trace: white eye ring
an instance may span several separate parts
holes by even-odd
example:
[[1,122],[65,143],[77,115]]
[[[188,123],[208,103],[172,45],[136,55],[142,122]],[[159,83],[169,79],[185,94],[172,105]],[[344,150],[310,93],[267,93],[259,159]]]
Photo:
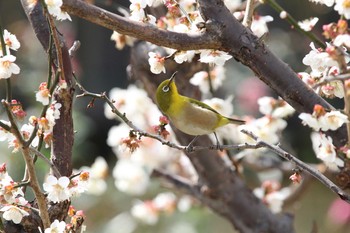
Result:
[[167,86],[165,86],[162,88],[163,92],[168,92],[170,90],[169,86],[165,85]]

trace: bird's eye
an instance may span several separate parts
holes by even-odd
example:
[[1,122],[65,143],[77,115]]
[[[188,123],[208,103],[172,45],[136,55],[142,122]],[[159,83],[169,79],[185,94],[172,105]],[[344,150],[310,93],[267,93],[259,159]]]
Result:
[[170,89],[168,85],[167,85],[162,88],[163,92],[168,92]]

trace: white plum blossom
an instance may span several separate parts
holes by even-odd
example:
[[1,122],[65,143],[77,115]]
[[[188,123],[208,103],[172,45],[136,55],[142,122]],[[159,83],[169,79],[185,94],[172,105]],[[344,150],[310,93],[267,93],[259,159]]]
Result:
[[283,204],[286,198],[289,197],[289,196],[291,192],[290,188],[283,188],[283,189],[267,194],[264,199],[266,204],[267,204],[271,211],[276,214],[281,212],[282,210]]
[[16,224],[19,224],[22,220],[24,216],[28,216],[29,214],[29,213],[21,208],[18,207],[14,205],[6,205],[0,209],[1,212],[3,212],[3,218],[8,221],[12,221]]
[[324,71],[328,68],[335,66],[337,67],[338,65],[337,61],[332,58],[327,52],[323,52],[315,48],[314,44],[315,43],[311,42],[310,46],[312,49],[303,59],[303,64],[310,66],[312,70],[311,75],[314,76],[321,76]]
[[311,128],[316,131],[318,131],[320,130],[322,126],[317,118],[311,114],[307,113],[301,113],[299,116],[299,117],[302,121],[303,126],[304,125],[308,125]]
[[346,19],[350,19],[350,4],[348,0],[335,0],[335,3],[334,10],[338,12],[339,15],[343,15]]
[[258,37],[260,37],[264,35],[264,34],[268,32],[268,30],[267,23],[273,21],[273,17],[268,15],[266,16],[260,16],[256,15],[258,16],[253,17],[253,20],[251,25],[251,29],[254,34]]
[[78,170],[84,171],[89,173],[89,178],[87,182],[87,193],[90,194],[96,195],[100,195],[105,192],[107,188],[107,184],[105,180],[106,177],[108,173],[108,165],[106,161],[103,157],[99,156],[95,160],[91,167],[83,167]]
[[164,67],[165,58],[154,52],[150,52],[148,53],[149,57],[148,62],[149,63],[151,72],[155,74],[159,74],[163,72],[164,73],[166,72],[165,65]]
[[[8,54],[10,53],[9,49],[16,51],[20,48],[20,43],[15,35],[10,33],[9,31],[5,29],[3,35],[3,36],[7,50],[6,53]],[[1,45],[0,47],[0,56],[2,56],[5,54],[2,51],[2,47]],[[1,44],[1,42],[0,41],[0,46]]]
[[143,22],[145,19],[146,18],[146,14],[143,7],[139,4],[141,3],[133,3],[129,5],[130,13],[129,19],[130,19],[134,21]]
[[315,85],[316,81],[309,73],[305,72],[299,72],[298,75],[299,78],[306,84],[311,88]]
[[341,81],[335,80],[337,81],[332,81],[326,84],[321,86],[321,90],[322,92],[325,96],[330,98],[336,96],[334,97],[343,98],[344,96],[344,90],[343,85]]
[[67,19],[71,21],[71,19],[68,13],[61,10],[61,6],[63,5],[63,1],[61,0],[45,0],[45,2],[47,6],[48,12],[58,20],[65,20]]
[[45,229],[44,233],[65,233],[66,231],[65,232],[66,227],[66,223],[64,221],[60,221],[56,219],[55,218],[54,222],[51,223],[50,227]]
[[[21,188],[16,188],[14,187],[18,184],[13,181],[13,180],[8,174],[7,172],[1,172],[0,175],[0,196],[9,204],[19,204],[26,205],[27,201],[23,198],[24,194]],[[6,165],[0,165],[3,167]]]
[[334,145],[333,146],[332,138],[322,133],[313,132],[311,135],[311,139],[313,147],[313,149],[316,155],[316,157],[323,161],[325,164],[331,168],[335,168],[338,166],[342,167],[343,165],[344,167],[344,162],[339,158],[337,156]]
[[55,102],[51,104],[46,113],[46,119],[48,120],[50,128],[52,129],[55,124],[56,124],[55,121],[60,118],[60,111],[59,111],[63,104]]
[[70,180],[69,189],[69,195],[72,197],[77,197],[88,190],[88,184],[90,176],[89,172],[85,171],[81,171],[79,175],[75,177]]
[[199,61],[203,63],[206,63],[213,64],[221,66],[225,64],[226,61],[232,58],[233,57],[225,52],[217,50],[201,50],[200,53],[200,57]]
[[318,4],[322,4],[327,6],[330,7],[333,5],[335,0],[311,0],[309,1],[314,2]]
[[[158,119],[153,116],[160,115],[160,112],[148,96],[145,90],[138,88],[134,85],[129,85],[127,89],[115,88],[111,89],[109,93],[109,98],[114,101],[114,105],[119,111],[123,113],[139,127],[144,128],[150,127],[152,125],[157,124]],[[105,104],[104,112],[105,116],[109,119],[117,119],[116,115],[112,112],[109,105]],[[128,135],[126,134],[120,136],[125,137]],[[156,114],[154,115],[149,115],[151,114]]]
[[[13,138],[14,137],[12,133],[8,131],[1,127],[0,128],[0,141],[12,140]],[[0,120],[2,123],[10,127],[11,127],[11,123],[8,121]]]
[[211,81],[211,85],[214,91],[218,89],[222,84],[223,80],[226,78],[225,74],[225,70],[223,66],[215,66],[213,70],[211,71],[210,72],[210,81],[208,72],[204,71],[196,72],[190,80],[190,83],[194,85],[199,87],[199,88],[203,94],[209,94],[210,92],[210,83]]
[[258,99],[259,109],[259,111],[263,114],[276,118],[284,118],[288,116],[293,114],[296,110],[288,104],[288,103],[283,100],[279,99],[277,100],[271,97],[269,97],[265,96]]
[[311,31],[314,27],[318,21],[320,19],[316,17],[312,17],[314,18],[307,19],[300,22],[298,22],[299,27],[305,31]]
[[193,50],[189,50],[187,51],[177,51],[174,56],[174,61],[175,59],[176,63],[181,64],[184,62],[191,62],[193,58],[195,55],[195,51]]
[[115,179],[115,185],[120,191],[125,192],[132,195],[141,195],[145,193],[150,181],[149,174],[144,167],[140,164],[132,161],[128,159],[120,159],[117,163],[113,170],[113,175]]
[[14,74],[19,74],[20,70],[19,66],[13,62],[17,61],[16,60],[16,57],[12,55],[6,55],[2,57],[0,57],[0,79],[6,79],[11,77],[13,73]]
[[191,209],[193,202],[193,198],[191,196],[187,195],[184,195],[178,200],[177,205],[177,209],[181,212],[186,212]]
[[159,212],[154,206],[152,201],[145,201],[147,202],[138,201],[131,209],[131,213],[133,217],[137,219],[146,224],[150,225],[154,225],[158,222],[159,216]]
[[154,207],[158,210],[170,213],[173,212],[176,206],[176,204],[177,198],[175,194],[171,192],[168,192],[164,193],[160,193],[152,200]]
[[133,37],[132,37],[118,33],[117,31],[113,31],[113,32],[110,39],[116,43],[115,46],[118,50],[122,50],[125,46],[125,45],[132,46],[135,44],[133,43],[137,40]]
[[71,197],[70,192],[68,188],[70,181],[68,177],[63,176],[58,179],[55,176],[49,175],[43,185],[43,188],[48,194],[47,198],[51,201],[55,203],[67,200]]
[[336,130],[341,127],[344,123],[349,123],[348,116],[344,114],[339,111],[330,111],[332,112],[328,112],[321,118],[324,122],[323,125],[324,126],[320,129],[324,131],[331,130]]
[[337,46],[344,46],[348,48],[350,48],[350,35],[348,34],[341,34],[337,35],[333,42],[334,45]]
[[348,122],[348,117],[344,114],[338,111],[333,111],[326,113],[323,115],[319,115],[319,116],[314,112],[313,114],[305,113],[301,113],[298,117],[302,120],[302,124],[307,125],[316,131],[323,130],[321,131],[336,130],[343,125],[343,124]]
[[47,88],[47,84],[46,82],[42,82],[39,87],[39,91],[37,92],[36,93],[36,99],[37,101],[42,103],[44,105],[48,105],[50,100],[50,96],[51,97],[49,89]]

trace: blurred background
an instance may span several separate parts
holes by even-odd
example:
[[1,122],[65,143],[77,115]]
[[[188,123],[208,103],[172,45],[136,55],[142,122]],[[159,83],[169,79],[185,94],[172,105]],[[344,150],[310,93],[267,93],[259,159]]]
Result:
[[[139,223],[132,218],[129,213],[130,208],[135,199],[152,199],[158,191],[168,191],[157,181],[152,181],[152,188],[144,197],[131,197],[116,190],[111,175],[107,178],[108,190],[100,196],[84,195],[73,200],[76,209],[83,209],[87,217],[87,232],[106,232],[126,233],[130,232],[157,233],[188,233],[235,232],[229,223],[206,208],[199,205],[184,213],[179,212],[169,215],[162,215],[157,225],[151,226]],[[108,91],[115,87],[126,88],[129,83],[126,68],[129,63],[129,47],[119,52],[110,38],[112,31],[72,16],[72,21],[58,22],[58,27],[70,47],[76,39],[81,42],[81,46],[73,58],[73,66],[79,80],[87,90],[97,93]],[[13,78],[14,90],[14,98],[20,101],[29,115],[40,112],[40,105],[35,100],[35,91],[47,76],[47,56],[35,36],[27,20],[19,1],[0,0],[0,16],[2,27],[15,34],[21,43],[21,47],[17,54],[17,63],[21,68],[21,74]],[[348,205],[337,199],[336,195],[313,179],[310,185],[294,203],[287,206],[286,211],[294,214],[296,232],[309,232],[317,227],[319,233],[334,232],[350,232],[350,210]],[[73,162],[75,168],[91,165],[97,156],[105,157],[111,171],[116,163],[116,156],[106,144],[107,135],[110,128],[119,122],[106,119],[103,113],[105,104],[97,100],[93,109],[86,109],[89,99],[84,99],[75,99],[74,108],[75,127],[76,133]],[[261,6],[257,9],[260,14],[273,16],[274,21],[269,23],[269,33],[265,40],[271,50],[298,73],[306,69],[301,60],[310,50],[310,41],[302,35],[295,31],[268,6]],[[219,93],[234,94],[235,114],[259,116],[256,100],[265,95],[276,96],[273,92],[258,79],[245,67],[231,59],[226,65],[227,78]],[[310,142],[310,131],[305,127],[300,127],[300,121],[295,117],[291,117],[287,129],[283,132],[282,145],[305,161],[316,162]],[[338,20],[338,15],[329,8],[314,4],[307,1],[278,1],[292,15],[299,21],[315,16],[321,16],[314,30],[316,34],[321,35],[322,25]],[[19,154],[11,154],[6,145],[1,143],[0,162],[8,162],[9,171],[13,178],[21,179],[24,164]],[[119,5],[128,7],[129,1],[97,0],[95,4],[114,13]],[[42,180],[48,168],[39,161],[38,165]],[[4,98],[5,83],[0,81],[0,98]],[[335,102],[336,106],[343,104]],[[5,113],[0,109],[0,115]]]

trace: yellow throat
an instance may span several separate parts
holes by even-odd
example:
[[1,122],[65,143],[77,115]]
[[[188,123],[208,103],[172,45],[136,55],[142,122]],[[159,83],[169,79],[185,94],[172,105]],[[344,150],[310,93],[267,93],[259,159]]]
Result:
[[162,82],[158,87],[156,93],[156,97],[157,105],[164,114],[167,115],[176,128],[187,134],[196,136],[213,133],[215,129],[230,123],[237,124],[244,124],[244,121],[230,118],[222,116],[222,115],[208,105],[200,101],[179,94],[174,80],[175,76],[175,72],[171,78]]

